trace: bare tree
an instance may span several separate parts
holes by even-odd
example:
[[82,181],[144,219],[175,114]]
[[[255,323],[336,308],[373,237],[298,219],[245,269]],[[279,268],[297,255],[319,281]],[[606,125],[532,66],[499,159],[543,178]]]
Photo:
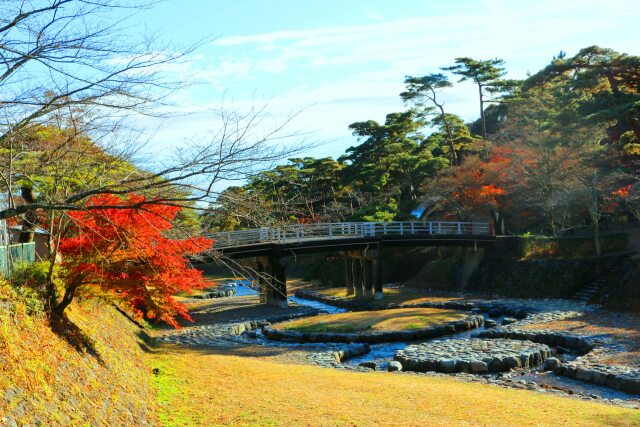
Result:
[[[182,85],[161,72],[164,66],[178,62],[196,48],[198,43],[182,50],[158,45],[152,36],[135,40],[123,29],[128,16],[154,3],[123,0],[41,0],[26,2],[0,1],[0,67],[0,145],[3,167],[0,179],[7,195],[7,205],[0,207],[0,218],[9,218],[36,210],[58,211],[80,209],[87,198],[97,194],[154,193],[154,198],[144,202],[188,205],[214,197],[222,180],[240,179],[297,151],[286,143],[293,134],[283,135],[283,127],[289,120],[276,125],[261,107],[246,112],[218,111],[213,113],[220,124],[219,131],[163,157],[165,161],[148,163],[127,173],[113,174],[105,173],[133,162],[143,143],[139,140],[118,140],[116,130],[121,128],[126,115],[156,114],[167,96]],[[81,135],[90,135],[104,153],[80,185],[66,186],[63,192],[59,186],[78,164],[87,164],[86,149],[73,142]],[[30,128],[53,124],[69,134],[69,138],[43,150],[25,144]],[[45,168],[59,180],[52,185],[57,191],[44,191],[43,184],[32,179]],[[15,203],[16,191],[22,186],[32,187],[39,197],[22,204]],[[58,164],[61,156],[67,160]]]

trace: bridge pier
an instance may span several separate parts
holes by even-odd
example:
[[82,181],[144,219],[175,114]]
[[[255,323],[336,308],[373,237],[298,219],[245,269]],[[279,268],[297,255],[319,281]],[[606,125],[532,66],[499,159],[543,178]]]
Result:
[[372,269],[372,261],[365,258],[361,260],[362,265],[363,279],[363,293],[364,297],[368,297],[369,298],[373,297],[373,292]]
[[382,263],[380,259],[372,260],[373,279],[374,289],[374,299],[379,300],[383,298],[382,270]]
[[352,260],[348,257],[347,253],[343,253],[344,259],[345,269],[345,273],[346,295],[349,296],[354,295],[355,291],[354,284],[354,278]]
[[284,308],[288,307],[286,283],[286,267],[284,266],[282,257],[275,255],[271,256],[265,256],[257,257],[258,273],[258,280],[260,287],[260,302],[269,305]]
[[382,279],[380,254],[381,256],[380,245],[376,245],[376,250],[358,250],[346,251],[342,253],[345,259],[346,294],[361,297],[380,299],[382,298]]
[[352,256],[351,260],[354,279],[354,291],[356,297],[362,297],[364,293],[363,280],[363,274],[361,260]]

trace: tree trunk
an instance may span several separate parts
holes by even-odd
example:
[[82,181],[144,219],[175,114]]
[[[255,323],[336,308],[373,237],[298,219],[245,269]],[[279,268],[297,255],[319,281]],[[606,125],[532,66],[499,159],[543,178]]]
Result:
[[485,117],[483,105],[484,103],[483,98],[482,85],[478,84],[479,91],[480,109],[480,115],[482,127],[483,137],[486,140],[487,135]]
[[53,305],[53,310],[52,308],[51,315],[59,317],[57,318],[62,318],[65,309],[70,305],[74,298],[77,289],[79,285],[78,283],[72,283],[66,287],[64,295],[62,299],[59,303]]
[[500,211],[496,209],[492,209],[490,213],[493,221],[494,227],[493,227],[495,235],[505,235],[506,231],[505,226],[504,216]]
[[451,166],[459,165],[458,157],[455,148],[452,130],[446,117],[446,115],[442,104],[437,104],[436,104],[440,110],[441,115],[447,136],[448,143],[450,151],[449,155],[450,161]]
[[[18,243],[28,243],[33,242],[35,232],[37,217],[37,213],[35,210],[31,210],[26,213],[22,222],[21,232],[19,233]],[[37,202],[37,196],[32,187],[26,186],[21,186],[21,195],[27,204],[32,204]]]
[[601,244],[599,223],[600,215],[598,203],[598,194],[597,187],[598,177],[595,173],[592,179],[591,196],[591,202],[590,213],[593,224],[594,232],[594,244],[597,256],[600,257],[602,253]]

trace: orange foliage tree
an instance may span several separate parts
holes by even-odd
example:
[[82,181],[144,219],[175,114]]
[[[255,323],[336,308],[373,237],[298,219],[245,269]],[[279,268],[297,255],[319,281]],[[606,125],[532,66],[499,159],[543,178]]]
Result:
[[504,232],[504,221],[502,211],[510,191],[507,185],[509,181],[505,171],[509,165],[510,159],[498,150],[492,150],[486,160],[476,156],[467,156],[460,166],[450,168],[443,171],[423,188],[423,192],[428,203],[447,214],[454,216],[459,220],[464,221],[472,220],[477,215],[490,215],[494,222],[495,231],[499,233]]
[[206,287],[206,283],[201,272],[190,267],[186,256],[203,252],[211,247],[213,242],[203,237],[173,239],[165,236],[173,226],[173,220],[181,208],[166,205],[142,204],[145,208],[133,208],[146,202],[144,196],[133,195],[123,198],[113,195],[99,195],[90,199],[85,210],[68,212],[74,228],[74,237],[62,239],[58,247],[63,257],[59,274],[65,290],[60,300],[54,296],[52,312],[60,316],[76,295],[106,297],[130,308],[137,317],[145,315],[149,318],[161,320],[177,327],[176,315],[189,319],[186,308],[173,298],[177,292]]

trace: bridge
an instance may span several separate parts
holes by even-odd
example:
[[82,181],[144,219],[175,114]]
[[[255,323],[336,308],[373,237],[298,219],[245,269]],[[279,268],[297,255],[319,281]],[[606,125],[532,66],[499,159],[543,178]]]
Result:
[[414,246],[464,246],[483,247],[493,244],[495,237],[491,223],[476,222],[416,221],[412,222],[357,222],[294,224],[279,228],[263,228],[207,234],[215,242],[211,253],[212,257],[223,256],[233,258],[256,258],[258,270],[257,280],[261,291],[261,300],[269,305],[286,306],[286,259],[297,254],[324,252],[337,252],[344,257],[347,294],[382,298],[382,272],[381,251],[383,247]]

